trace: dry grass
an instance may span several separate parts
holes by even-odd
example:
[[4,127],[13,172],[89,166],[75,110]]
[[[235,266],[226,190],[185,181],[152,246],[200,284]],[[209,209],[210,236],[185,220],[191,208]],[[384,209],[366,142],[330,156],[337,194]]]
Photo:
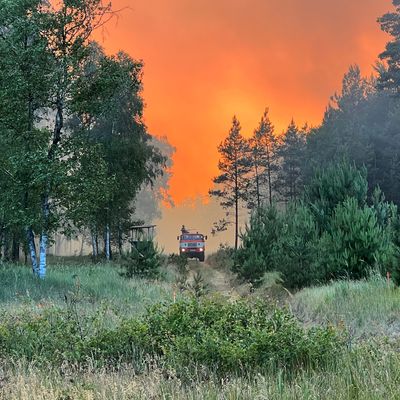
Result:
[[25,366],[20,363],[4,371],[5,375],[1,380],[0,398],[6,400],[138,400],[158,399],[179,400],[189,399],[242,400],[266,399],[270,400],[293,399],[318,399],[335,400],[360,399],[400,399],[400,354],[381,344],[373,344],[353,352],[345,353],[339,363],[330,365],[323,371],[299,371],[297,375],[289,379],[284,379],[283,372],[268,376],[255,376],[250,379],[240,378],[233,378],[221,382],[210,380],[206,382],[194,381],[186,385],[171,374],[167,376],[160,371],[156,370],[141,376],[136,376],[130,368],[122,368],[116,372],[99,371],[71,372],[49,371],[43,372],[32,366]]

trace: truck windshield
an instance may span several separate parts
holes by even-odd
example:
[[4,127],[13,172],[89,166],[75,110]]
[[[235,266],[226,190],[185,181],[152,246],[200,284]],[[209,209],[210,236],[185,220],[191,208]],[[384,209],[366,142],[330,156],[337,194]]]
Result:
[[202,240],[204,239],[203,235],[197,234],[184,234],[182,235],[181,236],[181,240]]

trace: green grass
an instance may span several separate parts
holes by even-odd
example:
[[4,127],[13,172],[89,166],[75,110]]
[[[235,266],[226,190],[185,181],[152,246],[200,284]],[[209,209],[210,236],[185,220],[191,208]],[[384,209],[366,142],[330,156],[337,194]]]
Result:
[[1,284],[0,297],[0,309],[5,311],[25,306],[36,306],[49,303],[62,307],[72,297],[82,308],[95,309],[105,304],[117,310],[121,315],[132,315],[143,312],[147,305],[167,299],[172,299],[173,288],[169,283],[160,281],[150,282],[140,279],[127,279],[119,275],[120,268],[112,264],[81,264],[72,263],[68,265],[54,264],[49,267],[47,276],[44,281],[40,281],[32,275],[31,269],[25,266],[8,264],[0,266],[0,280]]
[[389,283],[383,278],[379,276],[373,276],[367,280],[355,282],[351,281],[339,281],[326,286],[305,289],[296,294],[292,302],[292,309],[304,322],[315,324],[332,323],[336,325],[344,324],[354,338],[361,338],[365,336],[381,335],[394,337],[399,335],[400,321],[399,317],[400,305],[400,289]]

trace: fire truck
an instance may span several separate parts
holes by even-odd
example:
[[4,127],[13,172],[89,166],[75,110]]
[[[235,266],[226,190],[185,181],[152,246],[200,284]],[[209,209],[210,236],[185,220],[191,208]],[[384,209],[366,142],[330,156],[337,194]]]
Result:
[[205,262],[205,241],[207,240],[207,236],[204,235],[197,232],[195,233],[188,230],[182,225],[181,231],[181,235],[176,238],[179,240],[179,249],[180,255],[184,255],[190,258],[197,258],[201,262]]

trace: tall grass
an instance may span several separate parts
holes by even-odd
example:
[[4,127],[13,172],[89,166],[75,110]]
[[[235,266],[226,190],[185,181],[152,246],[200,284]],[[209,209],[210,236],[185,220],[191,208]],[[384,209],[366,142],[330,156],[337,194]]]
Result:
[[213,379],[202,381],[194,378],[191,384],[185,386],[173,372],[169,374],[156,369],[138,377],[131,369],[122,367],[113,371],[94,371],[52,370],[44,373],[34,366],[20,363],[4,369],[3,376],[0,380],[0,398],[12,400],[66,399],[70,400],[87,399],[104,400],[108,399],[129,400],[161,399],[178,400],[188,399],[243,400],[265,399],[272,400],[315,399],[334,400],[357,399],[368,400],[400,398],[400,356],[398,352],[388,350],[383,346],[376,347],[371,345],[343,355],[339,363],[333,363],[323,370],[317,371],[300,370],[293,378],[287,379],[282,372],[267,376],[260,375],[247,378],[233,378],[223,381]]
[[338,281],[326,286],[305,289],[296,294],[292,302],[293,311],[305,322],[319,324],[323,323],[344,324],[349,330],[350,334],[357,338],[374,335],[382,335],[395,336],[399,335],[400,321],[399,317],[400,305],[400,289],[376,274],[367,280],[359,281]]
[[167,299],[172,299],[173,288],[168,283],[159,281],[151,282],[140,279],[126,279],[120,275],[120,267],[110,264],[79,264],[67,265],[55,264],[49,268],[47,278],[43,281],[39,280],[33,276],[29,267],[9,264],[0,266],[0,308],[5,311],[17,308],[22,305],[26,306],[47,303],[63,306],[72,297],[84,308],[93,309],[105,304],[116,309],[120,313],[127,315],[141,313],[147,305]]

